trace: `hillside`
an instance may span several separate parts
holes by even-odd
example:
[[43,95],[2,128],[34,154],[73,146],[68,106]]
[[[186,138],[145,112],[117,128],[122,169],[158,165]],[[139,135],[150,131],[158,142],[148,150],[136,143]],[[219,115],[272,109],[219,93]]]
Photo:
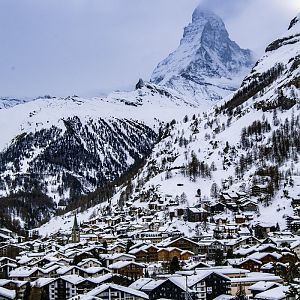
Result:
[[[173,122],[165,128],[160,142],[156,144],[146,164],[138,173],[133,181],[122,187],[110,202],[125,211],[138,210],[141,216],[150,215],[165,224],[161,230],[178,230],[190,236],[200,231],[193,223],[186,222],[187,216],[178,215],[180,208],[195,207],[209,211],[213,218],[212,223],[204,223],[204,231],[215,228],[214,221],[218,216],[233,220],[238,215],[243,215],[253,227],[258,222],[272,226],[279,225],[282,229],[288,226],[286,217],[294,214],[291,202],[299,196],[300,176],[299,156],[300,152],[300,92],[299,88],[300,66],[299,62],[300,42],[300,24],[299,17],[292,21],[291,25],[286,33],[267,47],[265,55],[261,58],[243,82],[239,90],[206,113],[195,113]],[[59,217],[41,228],[42,233],[49,233],[53,225],[68,226],[68,215],[63,221]],[[105,203],[78,216],[82,221],[105,210]],[[221,201],[224,208],[224,212],[214,213],[212,208]],[[140,222],[138,216],[135,221]]]
[[[110,183],[127,173],[134,166],[141,163],[150,153],[159,133],[160,124],[184,115],[183,110],[193,110],[195,106],[193,102],[189,102],[175,92],[158,86],[140,81],[136,90],[129,92],[115,92],[104,98],[96,98],[86,99],[75,96],[65,98],[45,97],[0,110],[0,127],[5,129],[0,136],[0,194],[8,204],[5,213],[23,224],[24,219],[36,218],[33,214],[29,217],[23,215],[36,206],[35,194],[41,194],[43,198],[49,197],[43,210],[45,219],[49,218],[55,207],[55,203],[63,206],[72,204],[76,199]],[[26,208],[18,210],[19,203],[25,203]],[[23,193],[27,193],[25,202]]]

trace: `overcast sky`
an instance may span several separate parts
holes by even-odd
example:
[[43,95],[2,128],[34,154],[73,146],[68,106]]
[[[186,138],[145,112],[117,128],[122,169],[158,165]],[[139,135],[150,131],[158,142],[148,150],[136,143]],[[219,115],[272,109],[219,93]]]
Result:
[[300,0],[294,0],[99,0],[0,0],[0,96],[33,97],[46,94],[63,96],[76,94],[90,96],[117,89],[128,89],[136,83],[140,77],[148,80],[155,66],[172,51],[176,49],[183,32],[183,28],[190,22],[193,10],[200,3],[220,15],[224,20],[230,35],[240,46],[254,50],[258,55],[262,55],[266,45],[285,31],[291,19],[300,12]]

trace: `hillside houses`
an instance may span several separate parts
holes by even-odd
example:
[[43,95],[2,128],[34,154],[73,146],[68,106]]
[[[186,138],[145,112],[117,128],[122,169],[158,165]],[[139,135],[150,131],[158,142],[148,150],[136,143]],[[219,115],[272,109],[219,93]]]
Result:
[[[10,299],[23,299],[24,295],[29,294],[36,299],[84,299],[90,297],[108,299],[108,293],[117,297],[127,296],[131,299],[158,299],[169,296],[171,290],[173,299],[185,299],[186,290],[192,299],[213,300],[222,295],[235,295],[241,286],[250,298],[283,285],[287,271],[291,265],[299,264],[300,239],[291,232],[276,232],[269,226],[262,236],[255,236],[256,232],[255,227],[251,228],[244,214],[236,214],[234,220],[222,217],[214,219],[213,227],[204,234],[192,237],[177,235],[171,230],[157,222],[153,216],[144,216],[141,223],[131,223],[122,218],[114,217],[107,221],[102,218],[95,218],[81,225],[74,223],[79,232],[79,240],[75,243],[67,237],[72,235],[72,231],[58,233],[48,238],[29,240],[20,244],[5,242],[5,246],[18,247],[19,251],[15,252],[14,258],[0,257],[1,276],[0,281],[0,298],[6,299],[3,295],[9,295]],[[170,274],[170,266],[174,259],[178,261],[178,271],[174,274]],[[209,220],[190,222],[190,224],[203,224]],[[157,224],[156,231],[150,229],[151,224]],[[67,236],[66,240],[61,240],[60,235]],[[196,213],[205,211],[199,208]],[[121,225],[124,231],[118,230]]]
[[[286,219],[291,231],[279,231],[275,223],[253,221],[253,216],[259,212],[259,197],[232,190],[222,192],[215,200],[200,199],[195,206],[184,205],[171,197],[143,197],[144,206],[136,207],[134,203],[129,201],[122,209],[117,209],[108,215],[95,214],[88,221],[79,223],[75,214],[73,230],[61,230],[50,236],[42,238],[35,234],[25,241],[12,233],[6,232],[7,238],[0,243],[0,272],[0,299],[22,299],[28,294],[33,299],[112,299],[118,297],[126,297],[130,299],[159,299],[171,297],[175,300],[186,299],[186,292],[193,299],[209,300],[228,299],[236,294],[242,286],[249,299],[263,295],[273,289],[280,288],[286,283],[286,274],[289,274],[291,266],[299,266],[300,240],[296,233],[297,215]],[[264,192],[256,190],[256,194]]]

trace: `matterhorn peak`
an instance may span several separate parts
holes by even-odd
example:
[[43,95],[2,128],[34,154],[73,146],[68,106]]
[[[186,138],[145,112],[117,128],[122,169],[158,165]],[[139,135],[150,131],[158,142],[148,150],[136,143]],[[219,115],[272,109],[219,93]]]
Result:
[[223,25],[224,26],[223,20],[211,10],[205,9],[200,5],[194,10],[194,11],[192,15],[192,23],[194,23],[205,20],[206,21],[214,22],[215,23],[219,23],[219,25]]
[[242,49],[233,41],[230,39],[224,23],[220,17],[213,12],[198,6],[194,11],[192,17],[192,21],[184,30],[183,37],[178,48],[159,64],[154,71],[151,78],[151,82],[171,88],[176,90],[180,93],[189,97],[193,97],[200,105],[204,101],[219,100],[236,90],[239,87],[242,80],[254,64],[252,52],[250,50]]

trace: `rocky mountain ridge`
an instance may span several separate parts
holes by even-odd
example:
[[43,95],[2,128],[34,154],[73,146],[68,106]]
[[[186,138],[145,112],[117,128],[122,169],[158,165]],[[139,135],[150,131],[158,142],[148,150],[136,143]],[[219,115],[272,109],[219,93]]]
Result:
[[214,14],[213,12],[204,10],[200,6],[195,9],[192,17],[192,21],[184,30],[183,38],[181,39],[179,47],[158,65],[154,71],[151,78],[151,82],[172,88],[183,94],[196,99],[200,105],[206,101],[216,101],[221,99],[233,92],[239,87],[240,83],[243,78],[254,64],[253,53],[249,50],[241,49],[234,41],[230,40],[229,35],[221,18]]

